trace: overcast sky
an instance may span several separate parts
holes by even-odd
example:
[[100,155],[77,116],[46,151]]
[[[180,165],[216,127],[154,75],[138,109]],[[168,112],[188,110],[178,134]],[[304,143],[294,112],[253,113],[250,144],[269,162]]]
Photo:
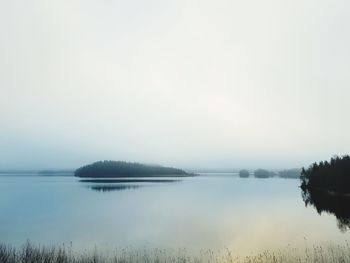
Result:
[[189,168],[271,168],[298,167],[339,154],[348,153],[350,148],[350,72],[350,2],[346,0],[249,0],[245,1],[225,0],[144,0],[119,1],[115,0],[32,0],[0,1],[0,168],[73,168],[96,160],[107,159],[146,162]]

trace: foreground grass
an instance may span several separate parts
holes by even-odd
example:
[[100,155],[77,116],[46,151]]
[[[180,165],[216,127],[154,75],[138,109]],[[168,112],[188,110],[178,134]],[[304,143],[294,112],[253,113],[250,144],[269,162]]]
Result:
[[184,250],[179,250],[176,252],[171,252],[157,249],[149,250],[122,249],[103,253],[99,253],[96,249],[92,251],[78,252],[64,246],[36,246],[29,243],[19,248],[0,244],[0,263],[159,263],[163,262],[172,263],[265,263],[290,263],[294,262],[307,263],[311,262],[338,263],[346,263],[350,262],[350,248],[348,244],[341,246],[326,246],[328,247],[315,246],[311,248],[307,248],[303,251],[290,248],[276,252],[268,251],[259,254],[243,257],[235,256],[228,250],[215,252],[210,250],[202,251],[196,256],[191,256]]

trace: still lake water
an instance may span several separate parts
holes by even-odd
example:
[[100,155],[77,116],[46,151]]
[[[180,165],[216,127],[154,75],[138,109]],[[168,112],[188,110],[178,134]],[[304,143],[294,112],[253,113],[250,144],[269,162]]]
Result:
[[203,174],[202,176],[187,178],[174,182],[108,183],[80,182],[78,178],[71,177],[22,175],[16,176],[0,176],[0,242],[19,246],[29,240],[35,243],[43,244],[72,243],[75,249],[89,249],[94,247],[111,249],[129,246],[140,248],[146,247],[155,248],[185,248],[189,250],[229,248],[242,254],[270,249],[283,249],[289,245],[302,248],[306,245],[321,244],[342,244],[349,239],[349,232],[341,232],[337,227],[337,221],[334,215],[324,213],[320,216],[313,207],[305,207],[299,187],[299,180],[276,178],[268,179],[240,178],[235,174]]

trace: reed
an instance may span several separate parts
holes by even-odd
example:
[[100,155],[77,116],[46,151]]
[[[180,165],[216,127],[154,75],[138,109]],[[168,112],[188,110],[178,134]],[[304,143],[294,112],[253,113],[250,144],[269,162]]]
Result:
[[255,255],[245,256],[239,256],[235,255],[228,249],[221,251],[204,250],[195,256],[188,253],[184,248],[176,251],[170,251],[159,249],[118,249],[113,251],[101,253],[96,249],[89,251],[73,251],[72,247],[60,246],[46,246],[34,245],[29,242],[19,248],[0,243],[0,263],[163,263],[161,262],[170,263],[292,263],[296,262],[301,263],[313,263],[317,262],[324,263],[345,263],[350,262],[350,248],[348,244],[340,246],[315,246],[301,250],[288,247],[287,249],[276,251],[267,251]]

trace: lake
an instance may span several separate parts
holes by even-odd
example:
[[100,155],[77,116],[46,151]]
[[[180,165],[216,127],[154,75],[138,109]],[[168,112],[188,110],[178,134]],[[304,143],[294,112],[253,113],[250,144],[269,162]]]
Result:
[[299,248],[315,244],[343,244],[349,237],[349,231],[339,231],[335,215],[324,213],[320,216],[313,207],[305,207],[299,186],[299,180],[276,178],[267,179],[239,178],[236,173],[207,173],[200,176],[181,179],[175,178],[153,178],[151,183],[143,180],[110,183],[91,180],[83,182],[77,178],[66,176],[4,175],[0,176],[0,242],[16,245],[21,245],[28,240],[37,244],[71,244],[76,249],[89,249],[95,246],[104,249],[122,248],[130,246],[138,248],[146,247],[171,249],[184,248],[191,250],[228,248],[241,254],[246,254],[267,249],[283,249],[290,245]]

